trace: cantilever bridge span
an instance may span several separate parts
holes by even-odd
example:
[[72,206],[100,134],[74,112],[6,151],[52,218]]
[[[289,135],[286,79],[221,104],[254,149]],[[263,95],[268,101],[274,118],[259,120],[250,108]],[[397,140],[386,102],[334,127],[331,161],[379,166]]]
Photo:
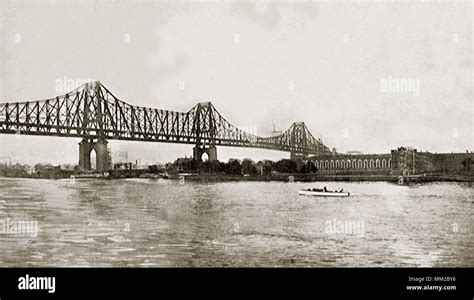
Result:
[[0,133],[71,137],[83,138],[79,145],[79,167],[85,170],[91,170],[90,154],[92,150],[96,150],[97,158],[96,167],[99,172],[109,170],[109,154],[107,148],[107,140],[124,140],[190,144],[194,145],[194,158],[200,160],[205,152],[211,160],[217,160],[217,146],[250,147],[290,152],[292,157],[330,153],[329,148],[311,134],[303,122],[294,122],[286,132],[270,137],[262,137],[248,133],[229,123],[215,108],[210,102],[199,103],[187,112],[181,112],[134,106],[120,100],[98,81],[84,85],[64,95],[45,100],[24,102],[0,103]]

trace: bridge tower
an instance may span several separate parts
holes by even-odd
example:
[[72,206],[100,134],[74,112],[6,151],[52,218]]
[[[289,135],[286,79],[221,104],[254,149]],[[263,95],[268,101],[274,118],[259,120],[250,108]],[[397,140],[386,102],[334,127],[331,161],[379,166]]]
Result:
[[196,130],[196,144],[193,150],[193,159],[198,161],[202,161],[202,156],[205,152],[208,156],[209,161],[213,161],[217,160],[217,149],[215,145],[216,129],[216,113],[211,103],[209,102],[200,102],[196,107],[194,122],[194,127]]
[[91,152],[94,150],[96,154],[96,171],[100,172],[104,172],[108,171],[110,167],[109,162],[109,152],[107,148],[108,142],[104,139],[99,139],[95,141],[92,139],[88,139],[84,138],[79,144],[79,168],[83,170],[92,170],[91,161]]
[[[290,140],[290,144],[294,146],[298,149],[308,148],[307,128],[304,122],[294,122],[292,126],[291,126],[289,130]],[[298,152],[292,151],[290,154],[290,160],[304,160],[308,158],[308,154],[302,151]]]
[[193,159],[200,161],[202,161],[202,157],[205,152],[208,156],[209,161],[216,161],[217,159],[217,147],[214,145],[208,146],[208,147],[196,145],[193,149]]
[[[96,154],[96,172],[105,172],[109,170],[110,166],[110,155],[107,146],[108,142],[105,138],[104,130],[104,120],[103,116],[104,104],[101,98],[100,82],[85,83],[83,102],[83,111],[84,117],[82,125],[82,135],[84,136],[83,140],[79,143],[79,169],[88,171],[92,169],[90,156],[92,151],[94,150]],[[94,139],[89,137],[91,128],[96,131],[97,138]]]
[[308,154],[296,152],[290,152],[290,159],[293,160],[307,160],[309,156]]

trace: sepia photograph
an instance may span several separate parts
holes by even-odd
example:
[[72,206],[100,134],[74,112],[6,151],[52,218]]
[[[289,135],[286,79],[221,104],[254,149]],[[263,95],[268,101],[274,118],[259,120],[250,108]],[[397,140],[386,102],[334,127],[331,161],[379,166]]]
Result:
[[281,0],[3,0],[0,5],[0,271],[14,278],[8,287],[18,295],[52,295],[61,289],[59,271],[94,275],[99,268],[112,273],[146,269],[164,272],[192,269],[307,270],[317,272],[366,272],[401,272],[393,294],[414,297],[435,294],[448,297],[459,294],[469,280],[455,270],[466,270],[472,279],[474,263],[473,207],[474,201],[474,82],[473,1],[439,0]]

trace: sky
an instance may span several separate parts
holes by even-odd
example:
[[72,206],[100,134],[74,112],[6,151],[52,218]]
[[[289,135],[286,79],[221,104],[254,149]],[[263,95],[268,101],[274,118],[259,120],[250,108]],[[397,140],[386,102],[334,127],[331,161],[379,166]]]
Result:
[[[386,1],[248,1],[71,1],[30,1],[0,1],[0,102],[32,101],[50,98],[68,92],[68,81],[98,80],[120,99],[134,105],[186,112],[200,101],[210,101],[230,123],[262,136],[269,136],[274,126],[284,132],[294,121],[304,121],[314,136],[322,138],[324,144],[341,152],[387,153],[401,146],[412,146],[422,151],[439,152],[462,152],[473,150],[474,119],[473,98],[473,4],[468,2],[430,1],[400,2]],[[77,163],[79,139],[69,138],[0,135],[0,162],[9,156],[13,162],[30,163]],[[128,151],[129,159],[144,162],[168,162],[192,153],[192,145],[113,141],[108,144],[112,151]],[[255,160],[289,158],[288,152],[218,147],[218,159],[250,157]]]

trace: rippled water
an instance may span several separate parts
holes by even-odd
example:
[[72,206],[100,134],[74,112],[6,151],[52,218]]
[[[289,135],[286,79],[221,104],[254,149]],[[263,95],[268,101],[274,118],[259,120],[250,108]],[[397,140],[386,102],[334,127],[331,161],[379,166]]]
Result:
[[[400,186],[382,182],[338,183],[334,182],[314,183],[249,182],[200,183],[142,179],[126,180],[49,180],[0,178],[0,221],[38,221],[39,230],[38,235],[2,233],[0,224],[0,266],[253,266],[355,266],[474,266],[474,238],[472,232],[473,184],[449,183],[436,183],[411,186]],[[330,188],[343,188],[351,192],[350,198],[320,198],[296,195],[299,188],[324,185]],[[328,232],[328,225],[339,221],[363,223],[363,232]]]

